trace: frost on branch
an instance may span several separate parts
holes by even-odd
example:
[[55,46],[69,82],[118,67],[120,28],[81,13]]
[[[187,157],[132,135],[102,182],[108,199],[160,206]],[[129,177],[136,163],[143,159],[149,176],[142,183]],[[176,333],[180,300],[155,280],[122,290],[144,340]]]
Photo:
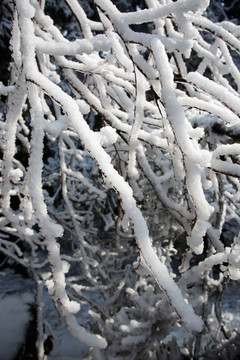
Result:
[[[239,223],[239,177],[240,173],[239,146],[236,142],[239,134],[239,66],[240,37],[238,29],[226,23],[213,23],[201,14],[208,6],[208,0],[188,0],[168,1],[146,0],[146,8],[126,13],[122,12],[109,0],[94,0],[99,21],[90,20],[78,1],[66,0],[70,12],[74,14],[80,26],[81,36],[70,41],[44,12],[44,3],[33,0],[14,0],[13,8],[11,80],[7,86],[0,83],[0,93],[7,96],[6,116],[1,125],[2,172],[1,193],[1,250],[4,255],[28,269],[38,284],[43,283],[73,336],[95,349],[108,347],[104,354],[110,358],[120,352],[130,354],[146,343],[154,347],[153,333],[160,319],[181,324],[191,331],[201,332],[206,315],[201,312],[203,297],[196,300],[193,292],[187,289],[194,273],[195,286],[208,283],[209,288],[217,282],[210,282],[214,265],[220,267],[219,285],[227,275],[232,279],[239,279],[239,251],[238,236],[232,244],[222,242],[222,227],[234,217]],[[81,313],[81,305],[86,303],[92,308],[89,314],[96,323],[89,332],[77,322]],[[167,327],[159,331],[162,339],[171,330]],[[92,293],[100,295],[100,304],[92,299]],[[169,319],[160,314],[165,308],[169,309]],[[39,329],[43,329],[43,319],[39,315]],[[145,267],[145,275],[138,270]],[[45,357],[39,349],[40,359]],[[145,301],[148,295],[151,306]]]

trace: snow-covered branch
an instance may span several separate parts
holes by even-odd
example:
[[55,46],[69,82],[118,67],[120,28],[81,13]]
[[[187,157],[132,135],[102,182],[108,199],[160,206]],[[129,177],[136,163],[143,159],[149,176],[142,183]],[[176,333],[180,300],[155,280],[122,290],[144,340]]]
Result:
[[[48,292],[61,312],[72,335],[87,345],[102,349],[106,348],[110,330],[113,326],[108,307],[118,301],[118,295],[121,291],[130,296],[132,302],[140,307],[148,306],[139,300],[137,290],[144,288],[152,297],[152,312],[157,316],[156,309],[160,308],[159,296],[149,289],[146,281],[132,289],[123,267],[114,267],[114,261],[124,262],[128,257],[132,259],[138,253],[137,269],[143,268],[146,274],[153,278],[178,316],[178,320],[189,330],[202,332],[203,322],[194,303],[187,299],[187,285],[194,278],[198,284],[214,266],[220,266],[222,273],[232,279],[239,279],[239,236],[227,246],[222,241],[221,235],[224,224],[234,218],[240,223],[239,208],[240,147],[234,141],[239,133],[240,97],[239,46],[239,27],[226,23],[214,23],[202,15],[209,4],[208,0],[146,1],[145,8],[130,12],[122,12],[109,0],[94,0],[98,21],[92,21],[78,0],[65,0],[70,12],[76,17],[82,37],[69,40],[44,12],[45,1],[29,0],[13,0],[13,11],[11,79],[8,85],[0,84],[0,94],[7,96],[6,121],[0,126],[3,157],[1,161],[1,230],[4,235],[0,242],[2,252],[35,273],[35,278],[43,280],[46,262],[51,268],[45,282]],[[80,278],[85,280],[88,291],[100,291],[104,305],[95,305],[101,315],[89,312],[102,334],[93,335],[78,323],[77,316],[82,301],[94,302],[83,292]],[[147,340],[138,328],[144,329],[143,324],[134,320],[120,307],[115,313],[115,322],[127,321],[120,326],[122,350]],[[172,268],[179,255],[182,279],[175,281]],[[39,311],[39,354],[43,355],[42,311]],[[11,240],[12,232],[20,244],[27,243],[29,252]],[[80,262],[82,271],[79,276],[71,276]],[[185,233],[181,245],[177,244],[178,233]],[[121,276],[120,286],[113,275],[115,271]],[[43,292],[43,282],[37,279],[39,291]],[[154,320],[149,319],[148,328],[154,326]],[[131,275],[135,271],[131,261]],[[166,237],[169,245],[164,249]],[[173,230],[175,239],[170,239]]]

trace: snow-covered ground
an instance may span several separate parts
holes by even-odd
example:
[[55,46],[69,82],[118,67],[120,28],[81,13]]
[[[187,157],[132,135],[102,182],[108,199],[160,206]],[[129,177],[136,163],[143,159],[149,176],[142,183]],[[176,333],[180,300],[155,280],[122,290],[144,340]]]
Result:
[[20,346],[24,343],[25,335],[25,331],[29,322],[31,319],[31,315],[29,311],[29,306],[33,301],[33,294],[29,292],[25,292],[21,293],[17,292],[10,294],[1,294],[0,297],[0,360],[9,360],[13,359],[16,355]]
[[[24,342],[26,332],[29,322],[32,318],[31,314],[30,307],[34,302],[33,284],[27,279],[25,279],[12,271],[8,271],[0,274],[0,360],[14,360],[19,348]],[[49,295],[45,294],[44,297],[45,304],[44,309],[44,316],[54,332],[53,344],[53,348],[46,360],[73,360],[92,359],[88,355],[90,350],[88,346],[80,343],[70,335],[64,324],[59,318],[59,316],[50,300],[47,300]],[[240,282],[232,282],[228,288],[224,291],[222,301],[222,315],[224,328],[229,336],[240,329]],[[174,336],[181,350],[187,354],[187,348],[183,345],[187,345],[189,340],[189,333],[182,327],[175,327],[163,342],[168,343]],[[204,347],[212,348],[211,335],[215,335],[218,330],[218,322],[217,322],[213,303],[209,303],[209,308],[211,312],[209,324],[212,332],[203,336],[203,341]],[[79,314],[79,323],[89,329],[88,306],[83,306]],[[222,338],[220,334],[219,339]]]
[[[35,299],[35,285],[32,281],[14,273],[14,271],[8,269],[0,274],[0,360],[15,360],[19,349],[24,343],[27,330],[29,323],[32,319],[31,307],[34,303]],[[72,358],[75,359],[83,359],[89,352],[89,347],[81,343],[71,336],[69,332],[59,318],[60,317],[45,291],[43,300],[45,304],[44,309],[44,318],[48,323],[53,331],[53,348],[51,352],[51,356],[47,356],[48,360],[59,359],[67,360]],[[79,323],[87,327],[89,324],[89,317],[87,311],[87,307],[82,306],[82,309],[79,314]]]

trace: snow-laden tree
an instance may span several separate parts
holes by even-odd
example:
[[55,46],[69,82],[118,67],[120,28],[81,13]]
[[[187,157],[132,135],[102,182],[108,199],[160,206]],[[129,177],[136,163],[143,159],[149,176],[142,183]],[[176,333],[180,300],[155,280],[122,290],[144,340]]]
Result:
[[[68,12],[76,17],[79,28],[74,33],[79,37],[70,40],[44,11],[45,0],[13,0],[11,6],[13,20],[11,44],[12,60],[10,65],[11,77],[8,84],[0,84],[0,94],[7,96],[6,111],[0,124],[1,136],[1,229],[0,250],[3,255],[3,262],[12,261],[24,267],[36,282],[36,303],[38,307],[38,359],[44,359],[44,347],[47,319],[43,319],[43,307],[42,292],[45,287],[72,335],[93,348],[92,358],[117,359],[157,359],[165,351],[160,342],[170,333],[174,323],[186,327],[195,342],[194,357],[201,356],[201,340],[210,328],[207,305],[210,293],[222,288],[228,279],[236,280],[240,279],[240,241],[236,225],[236,236],[226,242],[222,235],[224,227],[234,219],[239,227],[239,193],[240,161],[239,157],[240,75],[239,71],[240,27],[226,20],[215,24],[203,14],[209,4],[209,0],[146,0],[145,8],[138,6],[135,11],[122,12],[109,0],[96,0],[89,2],[66,0]],[[81,304],[88,304],[92,323],[86,327],[79,324]],[[97,20],[88,19],[86,7],[91,3],[98,14]],[[219,327],[223,326],[219,315]]]

